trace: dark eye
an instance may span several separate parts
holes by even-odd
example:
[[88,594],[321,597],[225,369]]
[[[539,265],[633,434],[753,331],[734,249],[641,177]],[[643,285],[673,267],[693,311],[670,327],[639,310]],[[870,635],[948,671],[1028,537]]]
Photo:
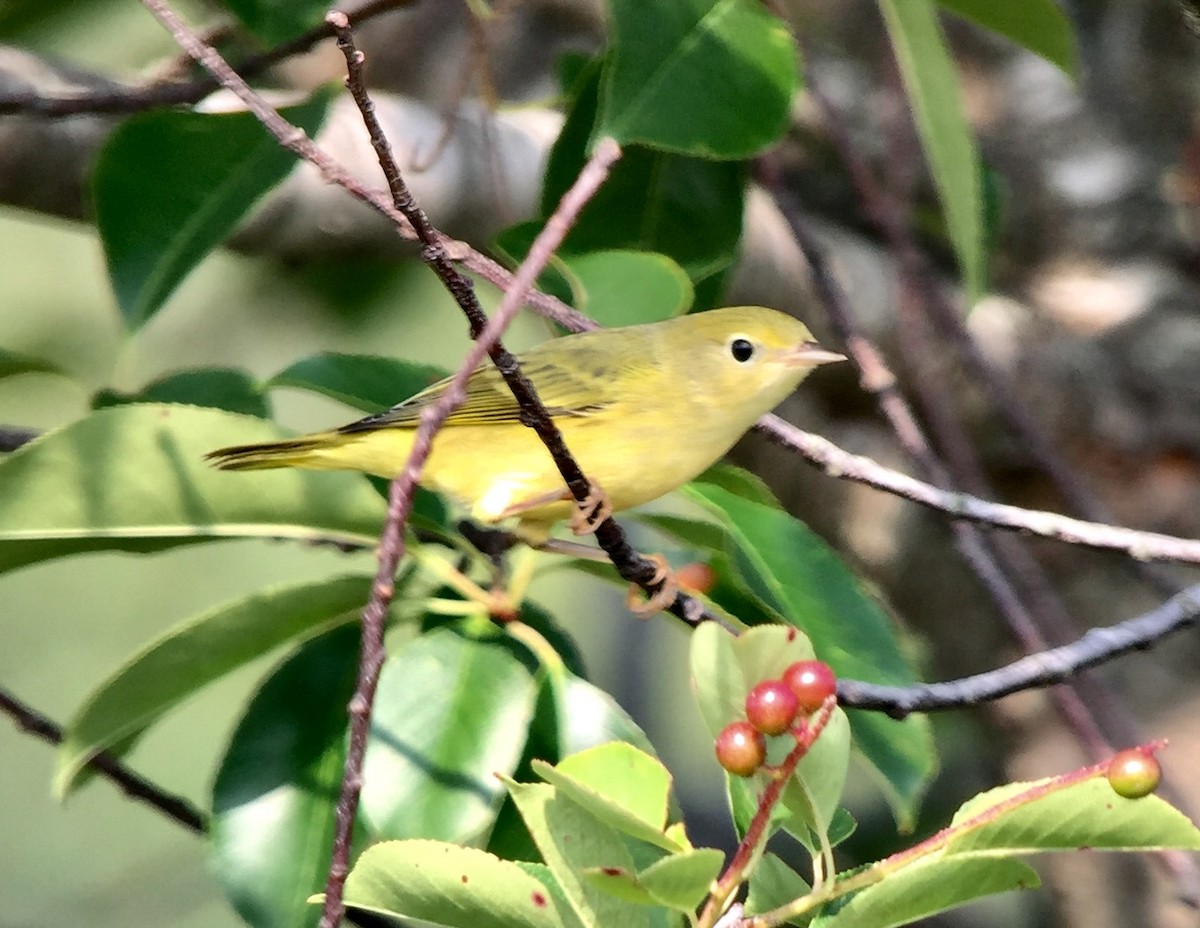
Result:
[[748,340],[744,338],[735,338],[730,344],[730,350],[733,358],[739,362],[745,362],[749,360],[753,357],[755,349],[753,344]]

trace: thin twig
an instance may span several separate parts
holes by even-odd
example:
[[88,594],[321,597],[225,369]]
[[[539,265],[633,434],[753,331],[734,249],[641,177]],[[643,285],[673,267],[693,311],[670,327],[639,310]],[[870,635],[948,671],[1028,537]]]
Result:
[[838,703],[848,708],[881,710],[898,719],[914,712],[929,712],[975,705],[1027,689],[1051,686],[1063,682],[1079,671],[1099,665],[1130,652],[1148,649],[1165,637],[1200,621],[1200,584],[1185,590],[1151,611],[1113,626],[1091,629],[1075,642],[1024,657],[1006,666],[984,673],[947,682],[903,687],[889,687],[849,680],[838,681]]
[[[43,94],[33,91],[0,93],[0,115],[22,115],[55,118],[88,114],[129,114],[160,107],[195,104],[221,85],[215,77],[207,76],[189,81],[157,81],[143,85],[107,87],[103,89],[60,94]],[[333,36],[333,30],[327,23],[322,24],[260,54],[248,57],[236,66],[237,73],[247,77],[254,76],[287,59],[306,52],[319,42]],[[380,15],[410,4],[415,0],[368,0],[346,14],[353,25],[358,25]]]
[[[85,765],[116,784],[126,795],[153,808],[171,820],[196,833],[203,834],[207,829],[207,817],[186,799],[168,792],[133,771],[107,752],[98,752],[88,759]],[[0,689],[0,711],[9,715],[20,729],[55,745],[63,743],[63,732],[61,727],[6,691]]]

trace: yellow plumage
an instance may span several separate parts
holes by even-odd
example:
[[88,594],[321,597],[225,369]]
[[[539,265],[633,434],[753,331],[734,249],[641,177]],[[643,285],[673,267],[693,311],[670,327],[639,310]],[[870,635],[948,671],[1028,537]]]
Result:
[[[780,403],[815,366],[842,358],[820,348],[804,325],[783,313],[759,307],[737,307],[710,311],[656,323],[570,335],[538,345],[518,358],[586,476],[605,491],[614,511],[640,505],[679,487],[722,457],[758,417]],[[552,459],[534,432],[520,422],[519,406],[490,362],[471,375],[466,399],[437,434],[420,482],[467,505],[475,519],[492,523],[516,516],[520,533],[534,544],[544,541],[553,525],[571,514],[573,502]],[[221,469],[244,470],[286,467],[361,471],[391,479],[405,464],[422,411],[442,394],[448,381],[442,381],[384,412],[332,430],[278,442],[220,449],[207,456]]]

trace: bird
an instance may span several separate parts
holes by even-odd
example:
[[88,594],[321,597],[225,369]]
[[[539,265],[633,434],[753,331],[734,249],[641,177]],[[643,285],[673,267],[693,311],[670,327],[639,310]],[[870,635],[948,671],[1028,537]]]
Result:
[[[778,405],[814,368],[846,358],[820,346],[804,323],[778,310],[752,306],[715,309],[655,322],[571,334],[541,343],[517,356],[519,362],[598,497],[602,516],[648,503],[680,487],[719,460],[759,417]],[[449,415],[435,436],[419,482],[464,506],[474,520],[491,525],[515,520],[514,533],[532,547],[548,547],[554,526],[569,518],[579,534],[578,506],[541,439],[523,421],[522,411],[497,369],[487,361],[469,376],[464,402]],[[205,457],[218,468],[236,471],[295,467],[322,470],[351,470],[391,479],[405,466],[422,412],[442,397],[450,381],[447,377],[387,410],[330,430],[272,442],[219,448]]]

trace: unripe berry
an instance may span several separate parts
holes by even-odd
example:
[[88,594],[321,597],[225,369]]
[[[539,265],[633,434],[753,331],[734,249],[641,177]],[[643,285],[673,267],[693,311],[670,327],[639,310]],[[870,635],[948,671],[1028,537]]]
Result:
[[1108,781],[1117,794],[1128,799],[1139,799],[1155,791],[1161,780],[1161,766],[1152,753],[1138,748],[1133,748],[1120,751],[1110,761],[1107,772]]
[[751,689],[746,698],[745,707],[747,718],[754,728],[767,735],[778,735],[788,730],[795,719],[799,704],[796,696],[783,680],[768,680],[760,683]]
[[747,721],[737,721],[728,725],[718,734],[715,744],[716,755],[719,763],[728,772],[738,776],[747,777],[753,774],[764,762],[766,754],[765,738]]
[[799,710],[806,715],[813,713],[823,704],[826,698],[836,692],[836,678],[830,666],[819,660],[804,660],[792,664],[784,671],[782,679],[795,695],[798,701]]

